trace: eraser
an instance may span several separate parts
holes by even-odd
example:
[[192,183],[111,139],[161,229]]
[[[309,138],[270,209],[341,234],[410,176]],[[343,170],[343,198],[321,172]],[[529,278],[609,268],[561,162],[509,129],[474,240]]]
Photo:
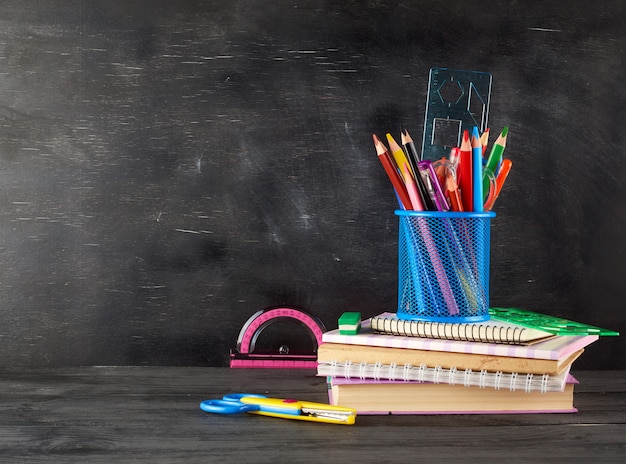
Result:
[[339,330],[340,334],[349,335],[354,335],[358,333],[361,327],[361,312],[345,312],[339,317],[338,322]]

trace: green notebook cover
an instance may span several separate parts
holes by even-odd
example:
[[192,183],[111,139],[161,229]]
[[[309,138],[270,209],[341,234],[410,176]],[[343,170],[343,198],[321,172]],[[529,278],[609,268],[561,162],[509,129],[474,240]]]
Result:
[[490,318],[513,323],[526,327],[542,330],[551,333],[564,336],[585,335],[614,336],[619,336],[618,332],[609,330],[578,322],[573,321],[566,319],[516,308],[489,308]]

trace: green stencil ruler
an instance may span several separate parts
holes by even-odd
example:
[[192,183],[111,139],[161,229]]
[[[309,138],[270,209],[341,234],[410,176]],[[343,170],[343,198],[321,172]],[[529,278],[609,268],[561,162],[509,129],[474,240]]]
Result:
[[429,86],[427,98],[422,146],[422,159],[437,160],[444,156],[449,156],[450,148],[460,146],[464,129],[470,132],[475,125],[481,134],[487,127],[492,81],[492,74],[485,72],[462,70],[453,70],[445,68],[431,68],[429,76]]
[[537,329],[554,334],[566,336],[583,335],[618,336],[618,332],[613,331],[566,319],[515,308],[489,308],[489,314],[492,319],[500,320],[517,324],[525,327]]

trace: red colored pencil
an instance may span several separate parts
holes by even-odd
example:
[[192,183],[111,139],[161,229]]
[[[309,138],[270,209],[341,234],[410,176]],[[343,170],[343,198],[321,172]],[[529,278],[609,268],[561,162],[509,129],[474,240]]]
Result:
[[463,138],[461,143],[458,167],[457,172],[458,184],[464,211],[469,212],[473,211],[473,199],[472,176],[472,148],[469,133],[466,129],[463,134]]
[[372,136],[378,157],[390,180],[398,196],[401,207],[407,210],[412,210],[413,208],[408,192],[405,185],[398,172],[397,168],[393,162],[387,149],[374,133]]

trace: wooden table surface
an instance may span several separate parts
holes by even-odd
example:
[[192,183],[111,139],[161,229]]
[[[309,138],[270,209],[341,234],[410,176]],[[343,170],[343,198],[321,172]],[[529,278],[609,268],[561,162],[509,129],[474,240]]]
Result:
[[626,371],[575,371],[580,382],[575,391],[576,414],[409,416],[358,416],[355,426],[344,426],[287,420],[251,415],[217,415],[204,413],[199,408],[200,401],[232,392],[250,392],[326,403],[325,380],[309,370],[154,367],[87,367],[79,368],[0,369],[0,462],[57,462],[106,463],[130,462],[171,463],[220,463],[391,462],[504,462],[510,458],[514,462],[624,462],[626,457]]

